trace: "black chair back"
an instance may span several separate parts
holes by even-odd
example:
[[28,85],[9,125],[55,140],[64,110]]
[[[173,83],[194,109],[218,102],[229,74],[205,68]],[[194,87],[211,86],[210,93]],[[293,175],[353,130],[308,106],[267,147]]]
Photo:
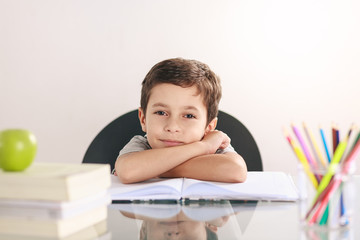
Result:
[[[83,163],[109,163],[113,170],[115,162],[120,150],[128,143],[133,136],[138,135],[145,135],[141,128],[138,117],[138,110],[134,110],[117,118],[110,123],[103,129],[100,132],[91,143],[87,150],[83,159]],[[222,111],[219,111],[217,129],[226,133],[231,139],[231,144],[234,148],[244,159],[247,165],[248,171],[262,171],[263,169],[260,153],[256,143],[251,134],[243,124],[235,118],[228,114]]]

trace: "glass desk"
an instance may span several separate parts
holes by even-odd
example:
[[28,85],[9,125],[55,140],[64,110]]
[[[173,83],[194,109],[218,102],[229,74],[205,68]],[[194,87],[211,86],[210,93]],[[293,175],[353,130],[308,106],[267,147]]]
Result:
[[[109,206],[107,224],[107,233],[98,239],[224,239],[228,240],[233,239],[318,239],[322,240],[327,239],[360,239],[360,208],[358,204],[359,194],[355,191],[355,207],[351,226],[340,230],[322,231],[305,229],[300,226],[299,207],[299,202],[265,202],[261,201],[257,202],[251,201],[243,203],[232,203],[225,201],[220,204],[216,203],[210,203],[192,204],[183,206],[175,204],[114,204]],[[360,177],[356,176],[354,190],[360,189]]]
[[[67,237],[62,240],[70,240],[95,239],[99,240],[140,239],[221,239],[227,240],[238,239],[270,239],[283,240],[296,239],[303,240],[307,239],[318,240],[360,239],[360,207],[359,203],[360,195],[357,191],[360,187],[360,176],[355,176],[353,181],[354,197],[355,198],[351,226],[342,228],[341,230],[321,231],[300,227],[300,202],[270,202],[260,201],[234,202],[224,201],[220,203],[216,202],[199,202],[186,205],[158,203],[126,203],[109,205],[107,209],[108,213],[106,220]],[[49,240],[51,239],[32,236],[0,235],[0,240],[25,240]]]

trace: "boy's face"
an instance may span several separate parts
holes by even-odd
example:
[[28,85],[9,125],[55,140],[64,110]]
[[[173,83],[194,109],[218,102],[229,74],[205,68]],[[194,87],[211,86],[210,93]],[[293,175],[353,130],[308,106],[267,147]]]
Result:
[[[192,221],[145,221],[142,231],[143,231],[141,235],[146,236],[146,239],[152,240],[153,239],[159,240],[160,239],[168,239],[166,240],[174,239],[179,240],[184,239],[188,239],[197,240],[206,239],[206,231],[204,222]],[[139,239],[144,239],[143,237]]]
[[139,112],[139,117],[142,128],[143,131],[147,133],[147,137],[150,145],[153,149],[175,146],[200,141],[207,132],[216,128],[216,119],[212,120],[207,126],[207,110],[203,102],[202,94],[199,94],[196,86],[185,88],[171,84],[163,83],[155,86],[151,91],[146,112],[146,116],[140,107]]

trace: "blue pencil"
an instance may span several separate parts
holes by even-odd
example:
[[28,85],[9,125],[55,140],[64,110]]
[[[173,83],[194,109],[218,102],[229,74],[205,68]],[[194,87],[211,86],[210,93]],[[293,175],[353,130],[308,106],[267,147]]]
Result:
[[324,133],[322,128],[320,126],[320,132],[322,139],[325,150],[328,160],[329,164],[331,161],[331,159],[329,151],[327,145]]
[[[320,126],[320,132],[323,143],[327,157],[329,163],[331,162],[331,158],[327,145],[325,135],[323,130]],[[323,215],[320,221],[320,225],[326,224],[328,219],[328,216],[329,206],[328,204]]]

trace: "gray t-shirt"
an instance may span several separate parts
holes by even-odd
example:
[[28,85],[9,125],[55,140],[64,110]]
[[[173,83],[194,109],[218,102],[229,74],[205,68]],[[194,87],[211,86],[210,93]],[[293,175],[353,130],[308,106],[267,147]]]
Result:
[[[146,150],[151,149],[151,146],[150,146],[146,137],[146,135],[144,136],[136,135],[124,146],[122,150],[120,150],[118,157],[124,154],[134,152],[138,152]],[[236,152],[232,146],[230,144],[227,148],[223,149],[218,149],[216,152],[216,154],[223,154],[229,152]],[[112,173],[116,172],[115,171],[115,169],[113,169]]]
[[[150,146],[146,137],[146,136],[135,135],[129,142],[128,142],[120,152],[119,155],[120,156],[127,153],[143,151],[146,150],[151,149],[151,146]],[[216,154],[223,154],[227,152],[235,152],[234,148],[230,145],[227,148],[223,149],[218,149],[216,152]]]

